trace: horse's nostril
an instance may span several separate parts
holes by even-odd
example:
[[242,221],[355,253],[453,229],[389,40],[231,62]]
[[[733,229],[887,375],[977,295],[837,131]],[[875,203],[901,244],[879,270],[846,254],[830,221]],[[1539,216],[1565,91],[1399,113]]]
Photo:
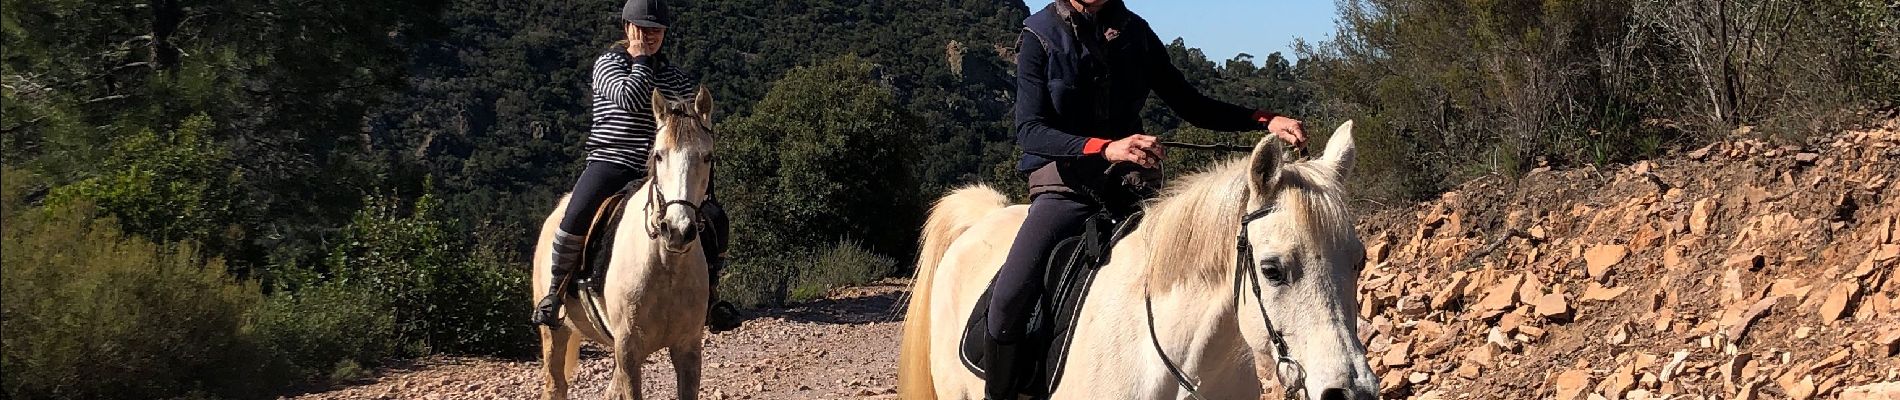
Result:
[[1331,388],[1321,391],[1320,400],[1357,400],[1349,397],[1350,393],[1349,389],[1339,388]]

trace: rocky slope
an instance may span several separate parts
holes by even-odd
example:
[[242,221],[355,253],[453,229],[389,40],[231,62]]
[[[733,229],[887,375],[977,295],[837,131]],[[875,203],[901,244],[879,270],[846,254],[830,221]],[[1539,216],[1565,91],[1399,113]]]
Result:
[[1517,180],[1485,179],[1471,182],[1435,201],[1367,216],[1360,226],[1373,264],[1362,276],[1361,297],[1372,360],[1386,398],[1555,398],[1559,399],[1742,398],[1900,398],[1900,311],[1900,284],[1894,275],[1900,256],[1900,121],[1890,120],[1874,127],[1844,133],[1800,146],[1775,146],[1748,139],[1727,141],[1665,159],[1605,170],[1536,171]]

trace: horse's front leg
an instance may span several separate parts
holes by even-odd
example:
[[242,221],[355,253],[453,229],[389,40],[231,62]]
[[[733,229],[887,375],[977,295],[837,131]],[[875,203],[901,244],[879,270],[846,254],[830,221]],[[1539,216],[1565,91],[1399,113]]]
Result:
[[641,365],[644,353],[636,345],[633,332],[621,332],[615,339],[615,343],[613,351],[615,363],[612,380],[613,393],[618,393],[617,398],[628,400],[638,400],[642,398]]
[[573,376],[573,372],[578,361],[577,356],[580,340],[572,328],[562,329],[544,326],[539,328],[541,334],[542,356],[545,378],[543,400],[566,400],[570,382]]
[[679,400],[693,400],[697,398],[702,377],[702,344],[696,340],[691,344],[672,347],[668,351],[676,374]]

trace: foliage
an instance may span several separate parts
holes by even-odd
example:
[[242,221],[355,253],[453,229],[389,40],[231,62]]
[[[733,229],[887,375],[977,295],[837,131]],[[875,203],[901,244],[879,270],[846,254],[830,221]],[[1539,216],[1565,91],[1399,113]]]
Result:
[[915,179],[907,167],[917,154],[911,133],[924,130],[922,122],[898,105],[889,88],[874,80],[872,63],[853,55],[819,65],[795,69],[778,82],[752,115],[726,121],[718,127],[722,146],[717,167],[721,200],[729,205],[737,233],[733,252],[738,263],[764,262],[765,258],[804,253],[831,245],[824,237],[864,242],[872,252],[908,256],[923,207]]
[[349,371],[365,365],[375,365],[388,358],[400,355],[404,349],[398,336],[389,300],[362,288],[331,283],[313,286],[294,292],[280,292],[271,296],[255,312],[255,330],[258,336],[269,342],[285,361],[296,368],[296,376],[315,378],[330,377],[350,380]]
[[[122,233],[112,219],[95,219],[85,203],[21,211],[17,193],[7,193],[9,215],[4,228],[4,253],[0,253],[0,283],[5,284],[0,305],[5,321],[0,333],[6,398],[162,398],[184,396],[252,397],[290,380],[281,364],[270,357],[269,344],[250,332],[245,318],[249,309],[262,300],[255,286],[231,279],[218,259],[204,260],[190,243],[156,243]],[[17,171],[7,171],[8,192],[16,190]]]
[[1772,0],[1488,1],[1357,0],[1341,2],[1341,22],[1335,40],[1301,48],[1302,64],[1323,96],[1313,100],[1314,114],[1329,119],[1359,119],[1361,145],[1360,170],[1372,183],[1375,197],[1414,198],[1428,196],[1476,173],[1515,174],[1536,166],[1621,162],[1653,156],[1672,147],[1690,146],[1746,125],[1772,126],[1784,138],[1816,132],[1843,111],[1873,102],[1895,102],[1896,37],[1900,15],[1891,3],[1854,0],[1802,2]]
[[103,168],[100,175],[58,188],[52,195],[54,205],[81,202],[96,205],[99,209],[117,217],[126,230],[143,233],[161,241],[187,240],[216,246],[223,243],[223,227],[235,223],[238,194],[233,188],[242,176],[227,167],[231,161],[228,150],[218,145],[208,137],[214,125],[207,116],[200,115],[188,119],[177,130],[162,136],[150,130],[119,138],[112,147],[111,155],[100,161]]
[[473,241],[456,235],[450,223],[438,215],[438,206],[432,195],[425,195],[408,208],[389,198],[371,198],[368,205],[342,233],[340,241],[326,262],[324,271],[305,275],[318,277],[306,285],[336,285],[388,303],[382,312],[393,315],[394,335],[411,347],[408,353],[437,352],[497,354],[524,354],[531,330],[522,327],[524,302],[528,297],[529,284],[525,271],[499,260],[492,249],[480,248]]
[[847,242],[839,242],[812,254],[807,267],[799,272],[798,280],[790,294],[790,300],[800,302],[822,299],[828,291],[834,288],[865,284],[886,276],[896,271],[896,261],[891,257],[875,253],[865,249],[859,243]]

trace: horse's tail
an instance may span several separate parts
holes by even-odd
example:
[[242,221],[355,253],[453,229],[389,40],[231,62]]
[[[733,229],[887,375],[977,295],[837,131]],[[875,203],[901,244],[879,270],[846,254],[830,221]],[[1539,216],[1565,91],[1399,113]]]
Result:
[[988,186],[978,184],[955,190],[938,200],[929,215],[921,236],[921,245],[904,323],[898,374],[900,398],[913,400],[934,399],[935,390],[931,375],[929,354],[930,330],[929,305],[933,276],[950,245],[983,215],[1008,206],[1008,198]]

